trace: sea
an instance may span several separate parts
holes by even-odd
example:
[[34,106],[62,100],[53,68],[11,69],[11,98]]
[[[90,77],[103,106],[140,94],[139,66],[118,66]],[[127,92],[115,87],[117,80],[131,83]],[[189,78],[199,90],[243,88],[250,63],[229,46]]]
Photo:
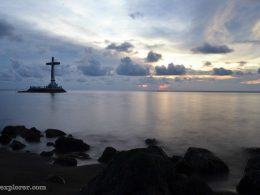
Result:
[[[0,128],[9,125],[24,125],[29,128],[35,127],[43,131],[49,128],[61,129],[77,138],[82,139],[91,146],[89,153],[93,160],[81,161],[79,165],[97,163],[96,159],[101,155],[105,147],[110,146],[114,147],[118,150],[126,150],[145,146],[144,139],[149,138],[156,138],[161,146],[169,156],[174,155],[184,155],[188,147],[200,147],[209,149],[226,162],[230,168],[229,177],[221,181],[210,183],[213,188],[234,190],[243,175],[243,171],[249,156],[245,149],[253,147],[260,147],[260,93],[192,92],[158,92],[136,91],[70,91],[60,94],[19,93],[11,91],[0,91]],[[43,139],[40,144],[27,144],[27,150],[37,153],[51,149],[46,146],[46,141],[55,141]]]

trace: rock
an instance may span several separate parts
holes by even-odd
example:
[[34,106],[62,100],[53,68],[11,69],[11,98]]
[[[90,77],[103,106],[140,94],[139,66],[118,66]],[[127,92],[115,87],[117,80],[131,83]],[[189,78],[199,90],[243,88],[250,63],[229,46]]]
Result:
[[28,130],[24,133],[23,133],[22,137],[28,142],[40,142],[40,138],[42,137],[41,131],[40,131],[37,129],[33,127],[34,128],[32,128]]
[[56,145],[52,142],[47,142],[47,144],[45,145],[50,146],[54,146]]
[[190,163],[189,163],[184,159],[182,159],[178,161],[175,165],[175,169],[176,173],[183,174],[189,176],[191,176],[193,172],[193,168],[191,167]]
[[2,135],[8,135],[13,138],[14,138],[18,135],[21,135],[28,130],[25,126],[6,126],[2,131]]
[[68,157],[80,159],[82,160],[86,160],[91,159],[89,155],[90,154],[87,154],[83,152],[75,152],[67,154],[64,156]]
[[47,129],[45,132],[47,138],[52,138],[61,136],[65,136],[66,134],[66,133],[60,130],[56,129]]
[[150,146],[154,146],[158,144],[157,140],[154,138],[151,139],[149,138],[145,140],[146,145]]
[[77,166],[77,160],[73,158],[69,157],[57,157],[59,158],[55,159],[54,164],[56,164],[64,166]]
[[158,146],[149,146],[147,149],[151,152],[155,154],[157,154],[164,157],[165,158],[170,158],[168,156],[162,148]]
[[52,157],[53,156],[53,152],[51,151],[42,151],[40,154],[40,156],[45,157]]
[[115,148],[111,147],[106,147],[101,156],[98,160],[98,161],[103,163],[107,163],[112,160],[115,155],[116,155],[117,151]]
[[184,157],[184,158],[191,166],[191,167],[194,172],[203,176],[211,177],[218,176],[226,175],[230,172],[228,167],[221,159],[216,156],[210,151],[206,149],[199,148],[195,148],[191,147],[187,151]]
[[170,189],[168,184],[168,180],[175,174],[173,164],[170,159],[171,158],[166,157],[156,150],[152,150],[147,148],[140,148],[127,151],[118,152],[114,157],[113,160],[108,163],[103,172],[102,172],[95,178],[89,182],[88,187],[82,190],[80,194],[97,195],[136,195],[149,194],[153,195],[160,194],[170,195]]
[[237,191],[239,194],[246,195],[259,195],[260,193],[260,171],[248,171],[240,181],[237,187]]
[[55,142],[55,152],[62,153],[77,152],[81,151],[85,151],[89,150],[90,146],[82,141],[83,140],[73,138],[65,137],[59,137]]
[[175,164],[179,161],[183,159],[183,157],[182,156],[174,155],[173,155],[171,159],[171,161]]
[[46,180],[53,183],[62,184],[66,184],[66,182],[64,178],[60,176],[56,175],[53,175],[49,176]]
[[26,145],[16,140],[13,140],[11,144],[10,143],[10,147],[14,150],[20,150],[24,148],[25,148]]
[[212,190],[206,183],[199,179],[194,177],[188,177],[184,175],[177,175],[170,181],[169,182],[170,190],[172,195],[214,195],[214,193]]
[[0,142],[2,145],[6,145],[10,143],[12,139],[12,137],[11,136],[7,134],[4,134],[0,136]]
[[256,147],[252,147],[250,148],[246,148],[245,151],[250,154],[253,155],[260,155],[260,148]]
[[245,172],[254,171],[260,171],[260,156],[255,156],[257,157],[251,158],[249,159],[245,168]]

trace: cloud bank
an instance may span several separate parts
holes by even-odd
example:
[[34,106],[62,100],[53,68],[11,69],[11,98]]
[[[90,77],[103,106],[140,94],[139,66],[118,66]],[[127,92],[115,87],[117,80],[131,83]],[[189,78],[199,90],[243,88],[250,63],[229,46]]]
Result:
[[182,75],[186,74],[186,69],[184,65],[174,65],[173,63],[169,63],[167,69],[164,65],[162,66],[156,66],[155,69],[156,75]]
[[221,75],[219,76],[224,75],[232,75],[233,73],[233,71],[231,70],[226,69],[221,67],[222,68],[214,68],[213,71],[213,75]]
[[127,53],[131,52],[134,47],[131,43],[127,42],[123,42],[125,43],[119,44],[112,43],[107,46],[106,49],[110,50],[114,50],[120,52],[127,52]]
[[196,47],[191,50],[195,53],[210,54],[225,54],[233,52],[234,50],[225,45],[213,45],[208,43],[204,43],[204,45],[197,47]]

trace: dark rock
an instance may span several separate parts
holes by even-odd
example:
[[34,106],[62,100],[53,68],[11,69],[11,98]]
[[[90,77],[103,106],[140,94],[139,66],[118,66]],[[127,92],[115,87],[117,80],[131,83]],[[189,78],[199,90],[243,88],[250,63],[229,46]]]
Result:
[[14,150],[20,150],[26,147],[27,146],[19,141],[15,140],[14,139],[10,145],[10,147]]
[[242,195],[259,195],[260,193],[260,171],[248,171],[240,181],[237,187],[237,192]]
[[209,177],[226,175],[229,173],[229,169],[227,165],[219,158],[212,153],[212,152],[206,149],[199,148],[195,148],[191,147],[187,151],[184,157],[185,160],[190,164],[193,171],[198,174]]
[[250,148],[246,148],[245,151],[250,154],[253,155],[260,155],[260,148],[256,147],[252,147]]
[[176,173],[183,174],[188,176],[192,175],[193,171],[192,167],[191,167],[190,163],[189,163],[184,159],[182,159],[178,161],[175,165],[175,169]]
[[160,194],[170,195],[170,189],[168,184],[168,180],[175,174],[173,164],[170,159],[171,158],[166,157],[156,150],[145,148],[140,148],[127,151],[118,152],[111,161],[107,165],[103,172],[101,173],[89,183],[87,188],[82,190],[81,194],[96,195],[144,195],[149,194],[153,195]]
[[54,146],[56,145],[52,142],[47,142],[47,144],[45,145],[50,146]]
[[56,129],[47,129],[45,132],[47,138],[52,138],[61,136],[65,136],[66,134],[66,133],[60,130]]
[[45,157],[52,157],[53,156],[53,152],[51,151],[42,151],[40,154],[40,156]]
[[174,164],[183,159],[183,157],[181,157],[183,156],[173,155],[171,159],[171,160]]
[[34,127],[30,129],[23,133],[23,135],[20,135],[28,142],[40,142],[40,138],[42,137],[41,131],[40,131]]
[[177,175],[170,181],[169,182],[170,190],[172,195],[212,195],[214,194],[211,188],[204,182],[197,178],[193,177],[188,177],[184,175]]
[[47,180],[48,181],[53,183],[62,184],[66,184],[66,182],[64,178],[60,176],[56,175],[52,175],[48,177]]
[[24,133],[28,130],[25,126],[6,126],[2,131],[2,135],[8,135],[13,138],[14,138],[18,135],[22,135]]
[[12,139],[12,137],[11,136],[7,134],[4,134],[0,136],[0,142],[2,145],[6,145],[10,143]]
[[117,151],[115,148],[111,147],[106,147],[101,156],[98,160],[98,161],[103,163],[107,163],[112,160],[115,155],[116,155]]
[[68,157],[80,159],[82,160],[86,160],[91,159],[89,155],[90,154],[87,154],[83,152],[75,152],[67,154],[64,156]]
[[147,149],[151,152],[155,154],[157,154],[164,157],[165,158],[170,158],[168,156],[162,148],[158,146],[149,146]]
[[59,158],[55,159],[54,164],[56,164],[64,166],[77,166],[77,160],[73,158],[69,157],[57,157]]
[[158,144],[157,140],[154,138],[150,139],[152,138],[149,138],[145,140],[146,145],[150,146],[154,146]]
[[89,150],[90,146],[82,141],[83,140],[73,138],[63,137],[59,137],[55,142],[55,151],[59,153],[65,153],[74,152],[85,151]]
[[260,171],[260,156],[255,156],[257,157],[251,158],[249,159],[245,168],[245,172],[254,171]]

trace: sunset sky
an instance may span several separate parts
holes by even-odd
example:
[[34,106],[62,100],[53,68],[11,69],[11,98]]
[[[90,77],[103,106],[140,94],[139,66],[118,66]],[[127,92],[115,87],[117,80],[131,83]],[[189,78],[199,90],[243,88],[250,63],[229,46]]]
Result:
[[0,88],[25,88],[31,85],[47,85],[50,78],[50,67],[44,65],[53,56],[62,63],[56,68],[57,82],[67,89],[80,89],[153,90],[161,89],[174,90],[218,90],[233,91],[247,90],[260,91],[260,0],[254,0],[130,0],[79,0],[75,1],[67,0],[47,0],[43,1],[33,0],[8,0],[0,3]]

